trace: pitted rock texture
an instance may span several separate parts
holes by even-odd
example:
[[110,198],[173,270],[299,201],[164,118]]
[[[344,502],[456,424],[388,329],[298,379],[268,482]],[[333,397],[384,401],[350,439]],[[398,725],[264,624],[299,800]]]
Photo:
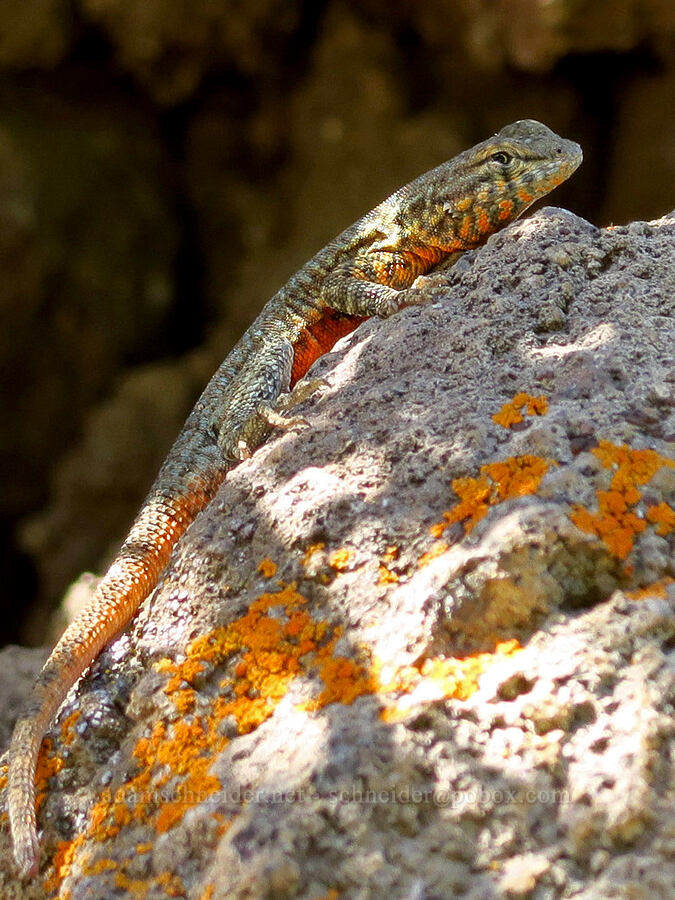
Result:
[[12,878],[5,834],[2,895],[88,900],[121,896],[213,898],[547,898],[670,897],[672,888],[672,664],[675,557],[674,368],[675,217],[602,231],[567,212],[548,208],[492,237],[486,246],[415,284],[412,306],[390,320],[367,322],[312,369],[327,382],[297,410],[312,426],[278,435],[236,469],[178,546],[168,573],[129,631],[105,651],[62,712],[46,762],[51,776],[41,809],[43,868],[39,881],[20,888]]

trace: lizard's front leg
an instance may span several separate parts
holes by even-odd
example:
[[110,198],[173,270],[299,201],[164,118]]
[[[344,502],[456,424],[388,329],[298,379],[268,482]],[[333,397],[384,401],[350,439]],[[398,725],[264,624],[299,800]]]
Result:
[[325,278],[321,292],[321,300],[332,309],[352,315],[388,317],[410,303],[413,297],[407,297],[407,290],[419,275],[426,273],[433,263],[424,257],[409,251],[378,249],[363,251],[352,260],[340,264]]
[[223,456],[227,461],[238,461],[249,458],[254,450],[265,440],[272,427],[289,427],[306,423],[304,419],[287,418],[282,415],[279,400],[289,389],[294,350],[290,341],[277,335],[271,339],[261,341],[251,355],[242,376],[228,396],[219,418],[217,443]]
[[258,412],[267,422],[270,427],[286,430],[310,426],[308,420],[301,416],[287,414],[293,409],[310,398],[316,391],[327,386],[328,382],[322,376],[297,382],[291,390],[281,393],[273,404],[261,404],[258,408]]

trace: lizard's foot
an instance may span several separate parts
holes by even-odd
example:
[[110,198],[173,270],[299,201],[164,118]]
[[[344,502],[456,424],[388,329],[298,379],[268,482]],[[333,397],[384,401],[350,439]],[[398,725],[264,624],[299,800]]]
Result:
[[298,382],[291,391],[280,395],[277,399],[275,406],[275,410],[287,412],[292,409],[300,403],[304,402],[318,390],[328,386],[328,382],[322,376],[309,379],[304,379]]
[[388,318],[403,309],[407,304],[406,296],[409,289],[399,290],[387,289],[390,291],[390,295],[379,297],[371,315],[376,315],[380,318]]
[[241,461],[251,458],[252,454],[251,448],[248,443],[244,440],[237,440],[236,450],[234,458]]
[[277,428],[287,430],[297,427],[304,427],[310,424],[304,417],[298,416],[287,416],[279,412],[276,408],[266,404],[262,404],[257,409],[257,414],[266,424],[272,428]]
[[308,420],[301,416],[292,416],[286,415],[287,412],[306,400],[318,389],[327,385],[326,379],[320,378],[304,380],[296,384],[292,391],[280,395],[273,405],[269,404],[261,404],[257,409],[257,413],[269,427],[286,430],[310,426]]
[[434,280],[437,275],[443,272],[447,272],[463,255],[463,251],[459,251],[451,254],[432,272],[418,275],[415,279],[411,286],[404,291],[404,299],[403,306],[410,306],[425,305],[432,301],[428,291],[430,286],[434,284]]

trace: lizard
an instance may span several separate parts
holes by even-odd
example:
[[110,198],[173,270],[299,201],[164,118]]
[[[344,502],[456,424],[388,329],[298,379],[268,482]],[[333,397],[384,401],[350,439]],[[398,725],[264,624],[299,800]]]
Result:
[[21,876],[30,877],[38,872],[39,850],[35,804],[35,773],[42,739],[68,693],[106,644],[128,625],[140,605],[155,588],[181,534],[214,497],[226,474],[265,440],[273,428],[307,423],[287,414],[291,392],[316,359],[368,317],[386,317],[415,302],[413,282],[439,264],[485,242],[491,234],[520,216],[530,205],[570,176],[582,162],[582,149],[535,120],[520,120],[405,185],[322,248],[270,299],[212,377],[188,417],[114,561],[97,586],[89,603],[67,627],[38,676],[26,707],[15,724],[9,750],[7,801],[15,864]]

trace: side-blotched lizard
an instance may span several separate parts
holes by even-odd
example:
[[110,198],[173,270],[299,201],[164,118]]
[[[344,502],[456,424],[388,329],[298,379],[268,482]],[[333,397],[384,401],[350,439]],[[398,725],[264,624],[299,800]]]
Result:
[[497,134],[407,184],[324,247],[273,296],[213,376],[184,425],[113,564],[98,585],[90,603],[66,629],[37,679],[30,701],[15,726],[9,752],[8,807],[16,864],[24,877],[37,872],[39,855],[35,806],[35,770],[42,737],[72,686],[97,656],[104,645],[131,621],[139,606],[156,585],[179,537],[213,497],[228,471],[261,444],[272,427],[285,424],[274,404],[304,376],[314,361],[367,317],[391,315],[413,299],[405,292],[418,277],[449,256],[477,246],[572,174],[582,160],[581,148],[532,119],[508,125]]

